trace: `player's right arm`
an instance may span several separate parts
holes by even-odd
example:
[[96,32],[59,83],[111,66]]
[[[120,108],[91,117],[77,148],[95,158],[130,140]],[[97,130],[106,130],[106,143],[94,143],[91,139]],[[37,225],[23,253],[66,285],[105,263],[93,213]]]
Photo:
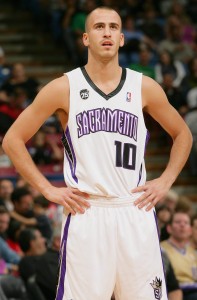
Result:
[[25,109],[10,128],[3,139],[3,148],[12,161],[18,172],[35,188],[40,192],[49,200],[64,206],[69,211],[74,214],[76,212],[84,212],[84,207],[88,207],[89,205],[85,199],[88,195],[79,191],[79,190],[71,188],[56,188],[49,182],[37,168],[27,150],[25,144],[39,129],[48,117],[57,111],[61,111],[63,116],[63,126],[66,126],[67,118],[69,110],[69,86],[67,76],[62,76],[62,77],[54,80],[45,86],[38,94],[32,104]]

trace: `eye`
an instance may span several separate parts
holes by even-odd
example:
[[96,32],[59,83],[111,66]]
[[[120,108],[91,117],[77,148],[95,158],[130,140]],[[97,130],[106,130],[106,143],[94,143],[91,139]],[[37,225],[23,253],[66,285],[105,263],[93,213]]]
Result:
[[117,30],[118,29],[118,25],[116,24],[111,24],[110,27],[112,30]]
[[104,25],[102,24],[97,24],[96,27],[96,29],[100,30],[98,29],[103,29],[104,27]]

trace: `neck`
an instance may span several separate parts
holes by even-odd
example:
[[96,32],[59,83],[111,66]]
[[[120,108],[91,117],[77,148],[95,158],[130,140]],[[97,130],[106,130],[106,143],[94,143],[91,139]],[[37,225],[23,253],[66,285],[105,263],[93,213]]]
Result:
[[94,79],[93,80],[105,81],[112,80],[118,76],[120,76],[122,71],[122,68],[119,66],[118,61],[118,57],[114,57],[113,59],[105,58],[101,59],[99,58],[98,60],[93,57],[90,55],[88,59],[88,62],[86,66],[85,67],[90,77]]
[[182,249],[186,247],[188,243],[188,240],[176,240],[175,238],[171,237],[170,236],[169,241],[173,246],[174,246],[179,249]]

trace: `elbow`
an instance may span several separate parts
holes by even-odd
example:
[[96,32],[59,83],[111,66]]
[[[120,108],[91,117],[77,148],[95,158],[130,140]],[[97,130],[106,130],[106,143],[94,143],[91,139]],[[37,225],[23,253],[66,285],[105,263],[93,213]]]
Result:
[[9,154],[9,152],[12,146],[11,145],[11,144],[14,139],[10,136],[9,131],[4,137],[2,143],[2,147],[5,153],[8,154]]
[[8,144],[9,144],[7,136],[5,135],[2,141],[2,147],[5,153],[7,153],[8,149]]

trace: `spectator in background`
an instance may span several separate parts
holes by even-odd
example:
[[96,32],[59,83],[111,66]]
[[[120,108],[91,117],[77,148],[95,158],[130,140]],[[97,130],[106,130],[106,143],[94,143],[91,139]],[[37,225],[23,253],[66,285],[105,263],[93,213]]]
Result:
[[10,272],[13,272],[17,270],[17,267],[21,258],[20,257],[17,253],[10,248],[5,240],[1,237],[0,238],[0,257],[5,261]]
[[48,241],[50,241],[52,236],[52,224],[50,220],[47,215],[47,212],[46,212],[49,207],[49,201],[42,195],[41,195],[34,198],[34,212],[37,223],[36,221],[36,226],[40,231],[45,239]]
[[25,227],[23,224],[15,220],[12,220],[12,223],[11,221],[7,230],[7,237],[6,241],[10,248],[14,251],[20,256],[22,257],[23,255],[23,253],[19,245],[18,241],[18,237],[22,229],[26,228]]
[[76,49],[75,44],[75,39],[72,32],[71,26],[72,20],[76,11],[77,3],[77,1],[75,0],[67,0],[66,3],[66,8],[64,13],[62,22],[63,38],[65,46],[66,53],[67,55],[70,59],[72,64],[77,64],[77,59],[78,61],[77,55],[75,49]]
[[1,101],[0,106],[0,134],[5,134],[9,128],[20,114],[22,112],[26,105],[27,97],[26,91],[22,88],[16,87],[16,88],[12,90],[11,94],[9,96],[8,101]]
[[162,252],[162,256],[166,278],[166,283],[168,294],[168,299],[171,300],[181,300],[183,299],[183,295],[178,282],[174,273],[174,271],[169,259],[165,251],[162,248],[161,254]]
[[193,22],[195,23],[196,22],[197,8],[197,4],[196,0],[187,0],[186,3],[186,10],[192,21]]
[[59,254],[61,238],[61,227],[55,227],[53,233],[53,235],[51,245],[46,252],[40,258],[39,263],[36,270],[36,281],[44,295],[47,300],[54,300],[56,295],[56,290],[58,282],[58,268]]
[[175,61],[169,51],[162,51],[159,55],[159,60],[157,64],[155,66],[155,78],[158,83],[161,84],[163,83],[163,78],[164,74],[169,73],[173,76],[173,81],[172,83],[173,87],[179,87],[183,78],[185,77],[186,73],[185,67],[181,61]]
[[[87,50],[82,41],[82,35],[85,31],[85,23],[86,17],[90,11],[97,7],[95,6],[97,5],[95,0],[85,0],[85,1],[81,3],[81,5],[76,2],[78,1],[74,1],[72,4],[71,1],[68,1],[68,5],[65,14],[63,22],[65,43],[70,54],[71,59],[73,60],[73,64],[76,65],[82,66],[83,65],[87,62]],[[69,28],[66,27],[69,25]],[[68,44],[71,43],[70,45]]]
[[156,211],[158,226],[160,233],[160,241],[161,241],[165,240],[169,238],[169,235],[166,230],[166,227],[169,222],[170,219],[172,215],[172,213],[168,207],[164,204],[158,204],[156,207]]
[[50,0],[49,3],[49,10],[50,18],[51,30],[52,36],[56,44],[57,43],[59,46],[59,43],[62,43],[62,33],[63,35],[62,20],[65,12],[66,6],[66,0]]
[[[172,4],[171,11],[171,15],[173,15],[177,17],[180,21],[182,26],[182,41],[189,44],[192,49],[193,47],[193,45],[196,34],[196,30],[194,24],[193,26],[192,21],[190,17],[187,13],[186,8],[186,3],[184,4],[177,1],[174,1]],[[187,0],[186,2],[188,2]]]
[[5,263],[1,258],[0,261],[0,299],[3,300],[28,300],[28,298],[24,284],[20,277],[17,277],[10,274],[8,274],[8,270]]
[[187,213],[183,212],[175,212],[172,217],[167,228],[170,235],[169,239],[161,243],[161,247],[165,250],[169,258],[175,273],[176,277],[183,292],[184,296],[184,300],[195,300],[197,296],[197,283],[196,285],[197,277],[197,255],[193,248],[191,247],[189,243],[191,235],[191,222],[190,217]]
[[[14,205],[14,209],[15,210],[11,211],[11,217],[16,217],[16,215],[18,215],[22,217],[31,218],[34,216],[33,209],[33,198],[30,191],[26,188],[24,187],[20,187],[22,188],[15,188],[11,195],[11,199]],[[21,219],[17,220],[20,221],[20,220]]]
[[14,189],[14,186],[11,180],[7,179],[3,179],[1,180],[0,181],[0,207],[1,205],[4,206],[8,211],[12,211],[13,209],[13,203],[11,199],[11,195]]
[[119,56],[121,66],[127,67],[132,63],[137,62],[139,58],[139,51],[141,43],[143,43],[151,41],[152,40],[148,39],[142,31],[136,28],[135,23],[135,19],[131,16],[133,15],[128,15],[124,18],[123,23],[123,28],[122,30],[124,34],[125,43],[123,47],[120,49],[120,58]]
[[180,20],[175,16],[171,16],[167,19],[166,30],[166,35],[164,39],[160,42],[158,47],[158,51],[161,52],[165,50],[169,52],[173,55],[174,59],[177,60],[181,61],[185,64],[186,63],[191,59],[193,55],[193,51],[190,46],[186,43],[182,41],[182,26]]
[[0,47],[0,90],[2,86],[6,80],[8,80],[11,75],[11,66],[10,66],[6,64],[6,60],[4,51],[2,47]]
[[154,79],[155,78],[155,74],[154,67],[151,60],[152,56],[152,52],[150,50],[147,45],[143,44],[140,46],[139,55],[139,62],[135,63],[136,64],[131,64],[129,67],[133,70],[143,73],[143,75],[149,76],[150,77]]
[[34,201],[33,197],[31,193],[28,188],[24,187],[20,187],[22,188],[15,188],[15,189],[12,194],[12,200],[14,204],[14,210],[10,213],[12,218],[11,223],[15,221],[17,221],[26,226],[33,226],[39,230],[40,230],[43,236],[49,241],[51,237],[52,233],[52,230],[51,223],[46,213],[46,209],[49,205],[48,201],[45,201],[44,197],[40,196],[37,196]]
[[29,153],[30,153],[32,158],[37,165],[45,165],[53,163],[61,162],[63,159],[63,152],[58,145],[57,140],[48,138],[46,134],[43,130],[39,130],[35,135],[32,140],[32,142],[28,149]]
[[163,89],[167,96],[170,103],[179,113],[183,118],[186,113],[187,113],[188,109],[187,103],[185,98],[183,96],[180,89],[176,87],[173,86],[173,83],[174,77],[172,73],[166,73],[164,74],[163,75],[163,81],[161,85],[162,85]]
[[10,246],[7,242],[7,231],[9,227],[10,219],[10,217],[8,212],[4,206],[0,207],[0,287],[1,285],[3,291],[8,299],[12,298],[16,298],[20,300],[24,299],[27,300],[26,296],[26,292],[23,284],[20,278],[16,277],[16,276],[18,269],[18,264],[20,260],[20,255],[13,249]]
[[19,274],[27,284],[28,279],[36,273],[37,264],[39,264],[40,257],[46,252],[46,247],[45,240],[41,234],[39,230],[32,228],[28,228],[21,231],[19,237],[19,244],[24,254],[24,256],[21,260],[19,266]]
[[[197,56],[194,56],[190,61],[189,59],[188,66],[188,71],[186,75],[181,82],[182,92],[185,98],[187,98],[187,95],[190,90],[197,87]],[[190,103],[188,103],[189,107],[191,106]],[[193,105],[192,105],[193,107],[195,106]],[[195,102],[196,104],[196,101]]]
[[180,195],[176,205],[175,212],[182,212],[186,213],[191,217],[193,213],[193,208],[191,200],[186,196],[182,195]]
[[178,193],[175,190],[171,189],[170,189],[162,203],[163,203],[168,207],[172,214],[173,212],[174,214],[179,197]]
[[147,5],[145,8],[145,10],[142,18],[139,18],[138,22],[137,23],[138,28],[150,39],[154,41],[156,43],[160,41],[164,38],[164,32],[163,25],[160,18],[159,19],[158,14],[156,10],[153,5]]
[[32,102],[38,92],[39,84],[38,80],[35,79],[28,76],[26,72],[25,67],[22,63],[17,63],[15,64],[14,64],[12,69],[11,76],[4,84],[2,87],[8,94],[12,94],[16,88],[19,88],[25,91],[27,96],[27,102],[30,103]]
[[195,250],[197,254],[197,214],[194,214],[191,219],[192,233],[190,243],[191,245]]
[[9,213],[5,207],[1,206],[0,207],[0,235],[5,241],[7,238],[7,231],[9,227],[10,221],[10,217]]

